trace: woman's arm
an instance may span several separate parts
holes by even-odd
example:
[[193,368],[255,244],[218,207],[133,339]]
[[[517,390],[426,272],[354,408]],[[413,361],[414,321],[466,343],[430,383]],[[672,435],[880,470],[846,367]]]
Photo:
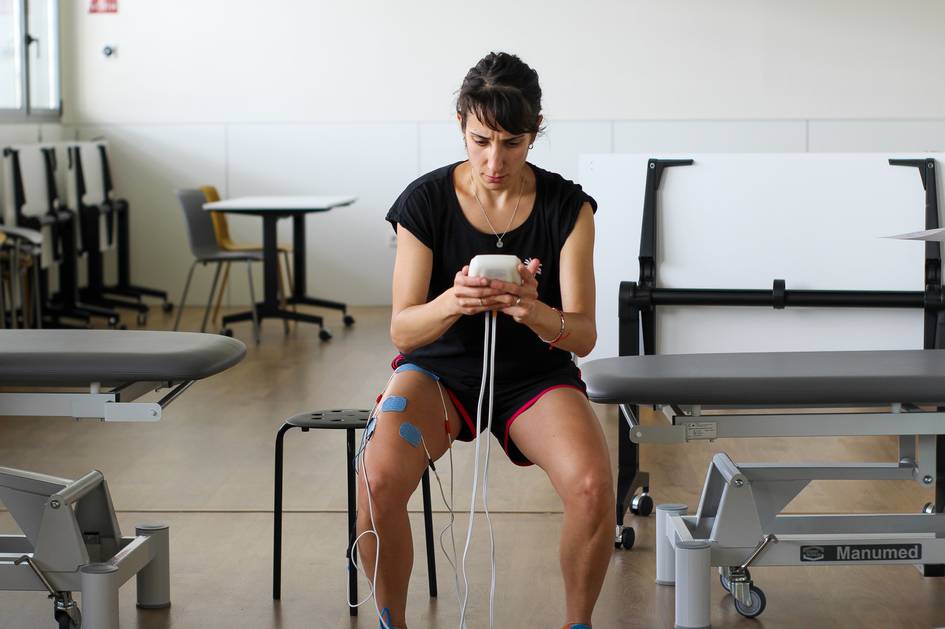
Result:
[[393,304],[390,334],[393,344],[401,353],[408,353],[437,339],[463,315],[476,314],[501,307],[493,302],[479,300],[495,296],[501,292],[488,287],[488,280],[484,278],[473,278],[468,276],[468,266],[456,274],[454,285],[427,303],[433,260],[432,251],[408,230],[397,225],[397,247],[392,284]]
[[[579,216],[560,253],[560,279],[563,315],[565,320],[564,333],[553,345],[584,357],[594,348],[597,336],[595,314],[596,301],[593,262],[594,230],[593,212],[589,203],[583,203]],[[508,294],[497,299],[505,300],[506,306],[502,311],[529,327],[541,338],[547,340],[555,339],[561,330],[561,316],[551,307],[537,300],[537,289],[533,278],[538,265],[534,260],[528,269],[522,268],[523,282],[522,287],[493,280],[492,286]],[[517,306],[515,302],[520,295],[522,299]]]

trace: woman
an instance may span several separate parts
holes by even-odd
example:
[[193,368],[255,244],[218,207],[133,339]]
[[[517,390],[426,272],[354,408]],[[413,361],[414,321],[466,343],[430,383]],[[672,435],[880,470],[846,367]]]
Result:
[[[393,282],[392,341],[401,353],[374,424],[360,476],[358,533],[375,529],[381,542],[374,589],[384,625],[406,629],[405,608],[413,555],[406,505],[429,462],[441,457],[454,440],[472,440],[484,426],[474,429],[483,366],[483,313],[497,313],[493,431],[510,459],[520,465],[537,464],[547,475],[565,505],[559,555],[566,593],[567,628],[588,627],[611,555],[614,499],[608,452],[602,430],[590,406],[572,354],[587,355],[596,342],[593,252],[595,202],[575,184],[525,161],[541,126],[541,93],[537,73],[514,55],[492,52],[468,72],[457,99],[457,117],[469,159],[425,174],[406,188],[386,216],[398,234]],[[474,255],[489,253],[518,255],[521,284],[468,276],[468,264]],[[372,536],[363,536],[359,543],[362,565],[374,576],[376,547]],[[401,431],[406,422],[420,430],[423,448],[410,443]]]

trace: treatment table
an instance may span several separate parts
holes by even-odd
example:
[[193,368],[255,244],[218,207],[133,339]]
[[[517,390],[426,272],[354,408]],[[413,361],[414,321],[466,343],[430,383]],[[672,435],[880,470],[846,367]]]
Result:
[[[780,511],[813,480],[911,480],[931,490],[937,485],[936,437],[945,433],[945,350],[798,352],[623,356],[590,361],[581,366],[591,401],[618,404],[633,443],[678,443],[736,437],[899,436],[899,454],[895,462],[738,465],[723,453],[715,454],[707,473],[696,514],[687,515],[687,505],[658,505],[656,529],[657,583],[675,586],[675,627],[710,627],[710,567],[719,567],[721,585],[734,596],[736,611],[749,618],[761,614],[766,604],[763,592],[752,583],[749,566],[900,564],[945,564],[945,516],[930,503],[920,514],[840,514],[786,515]],[[642,426],[634,410],[640,405],[658,406],[668,423]]]
[[[55,603],[54,616],[61,629],[118,629],[118,587],[137,574],[137,601],[140,608],[162,608],[170,606],[168,526],[156,524],[137,526],[134,538],[122,536],[103,474],[94,470],[74,481],[0,466],[0,499],[25,535],[0,535],[0,590],[47,591]],[[245,354],[245,345],[231,338],[204,334],[146,331],[76,330],[0,330],[0,416],[69,417],[104,421],[141,422],[160,421],[163,409],[196,381],[224,371],[239,362]],[[168,392],[155,402],[134,401],[153,391],[167,388]],[[82,614],[72,597],[72,592],[82,592]]]

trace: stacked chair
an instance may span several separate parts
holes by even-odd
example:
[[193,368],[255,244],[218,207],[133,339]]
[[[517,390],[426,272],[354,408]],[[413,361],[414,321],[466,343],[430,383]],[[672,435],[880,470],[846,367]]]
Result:
[[[65,146],[68,164],[67,190],[69,207],[75,210],[78,215],[81,248],[79,252],[86,257],[88,284],[79,293],[83,302],[110,308],[128,309],[136,312],[139,326],[145,324],[149,307],[142,300],[144,296],[162,299],[164,312],[168,312],[173,308],[165,291],[134,285],[130,278],[130,218],[128,201],[116,197],[113,188],[106,142],[94,141],[69,143]],[[112,250],[116,251],[118,282],[113,285],[106,285],[104,279],[104,254]]]
[[[79,325],[88,325],[93,317],[104,318],[111,327],[119,326],[119,315],[112,309],[82,302],[79,297],[78,278],[77,216],[60,202],[56,181],[56,147],[50,144],[11,145],[3,150],[5,206],[4,224],[11,227],[26,228],[39,233],[41,242],[36,256],[39,265],[36,291],[42,304],[43,324],[55,327],[74,327],[77,321]],[[58,270],[58,293],[50,294],[50,271],[54,269]]]

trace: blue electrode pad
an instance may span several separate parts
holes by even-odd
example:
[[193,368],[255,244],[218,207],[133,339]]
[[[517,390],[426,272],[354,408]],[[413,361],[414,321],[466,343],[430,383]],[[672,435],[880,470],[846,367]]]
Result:
[[405,397],[392,395],[385,399],[382,405],[382,411],[399,412],[403,412],[407,405],[407,400]]
[[410,363],[404,363],[395,369],[395,373],[399,373],[405,371],[414,371],[422,373],[428,376],[435,381],[439,381],[440,377],[436,374],[417,365]]
[[418,428],[412,424],[405,421],[400,427],[399,432],[400,436],[412,446],[417,447],[421,442],[422,436]]

